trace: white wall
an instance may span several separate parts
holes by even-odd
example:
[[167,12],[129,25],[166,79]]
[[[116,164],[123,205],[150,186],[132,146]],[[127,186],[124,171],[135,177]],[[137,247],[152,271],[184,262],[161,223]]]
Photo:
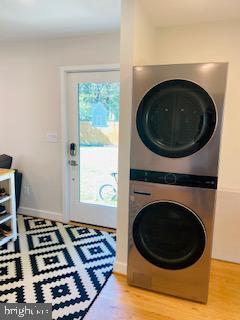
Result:
[[128,230],[128,208],[129,186],[130,154],[131,111],[132,101],[132,67],[136,64],[150,64],[156,52],[156,45],[154,32],[156,31],[148,18],[144,13],[144,10],[138,0],[122,0],[121,38],[121,102],[119,136],[119,178],[118,183],[119,187],[118,210],[117,235],[117,254],[115,266],[115,271],[121,273],[126,273],[127,252]]
[[[34,42],[0,43],[0,113],[1,117],[0,134],[0,153],[6,153],[14,156],[14,167],[22,170],[24,175],[23,184],[23,192],[27,184],[30,188],[30,195],[22,194],[21,207],[35,209],[29,211],[25,209],[28,214],[36,210],[43,210],[42,215],[46,212],[59,219],[62,212],[61,148],[60,107],[60,67],[68,65],[83,65],[119,63],[120,57],[120,44],[119,33],[90,36],[85,36],[69,39],[48,40]],[[59,142],[55,144],[46,142],[46,132],[58,132]]]
[[119,133],[119,156],[118,194],[117,228],[117,241],[116,260],[114,268],[116,272],[125,274],[126,272],[127,251],[128,231],[128,205],[129,185],[130,137],[130,130],[131,116],[130,112],[131,108],[132,84],[132,75],[131,71],[133,63],[134,47],[133,41],[134,33],[134,19],[135,1],[122,0],[121,32],[120,70],[120,110]]
[[127,39],[133,42],[133,65],[143,65],[152,64],[156,57],[157,47],[156,36],[157,34],[156,29],[152,22],[150,18],[147,14],[145,9],[139,0],[135,1],[134,11],[133,16],[134,14],[133,23],[134,21],[133,39]]
[[152,63],[163,64],[188,63],[205,62],[229,62],[227,86],[225,104],[225,112],[223,125],[219,174],[219,189],[216,210],[216,215],[213,248],[213,257],[220,259],[233,261],[240,263],[240,235],[239,231],[240,219],[240,172],[239,168],[240,158],[240,142],[238,142],[239,133],[240,113],[239,103],[240,99],[239,81],[240,77],[240,21],[226,21],[220,22],[208,23],[170,28],[162,28],[157,30],[157,45],[158,47],[156,59]]

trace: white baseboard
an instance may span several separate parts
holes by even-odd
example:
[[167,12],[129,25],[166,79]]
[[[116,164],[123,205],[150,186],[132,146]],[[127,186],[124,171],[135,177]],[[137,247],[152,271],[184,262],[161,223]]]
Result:
[[32,216],[38,218],[48,219],[50,220],[62,222],[62,214],[60,213],[53,212],[49,211],[36,209],[24,207],[20,207],[18,210],[19,215],[20,214]]
[[125,263],[120,262],[116,261],[114,264],[113,272],[114,272],[125,275],[127,274],[127,264]]

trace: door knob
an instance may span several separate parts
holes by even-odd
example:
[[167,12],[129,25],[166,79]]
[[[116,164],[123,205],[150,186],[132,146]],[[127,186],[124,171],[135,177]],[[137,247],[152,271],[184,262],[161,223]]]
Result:
[[78,162],[77,164],[76,160],[70,160],[68,161],[69,165],[74,166],[78,166]]

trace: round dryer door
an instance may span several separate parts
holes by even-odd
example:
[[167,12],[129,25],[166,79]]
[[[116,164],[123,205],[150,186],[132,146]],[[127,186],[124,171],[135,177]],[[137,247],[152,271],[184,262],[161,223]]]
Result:
[[192,82],[184,80],[170,80],[159,84],[152,88],[143,98],[139,106],[137,114],[137,129],[140,137],[144,144],[153,152],[162,156],[173,158],[185,157],[194,153],[203,147],[210,139],[214,131],[216,124],[216,109],[213,101],[207,92],[200,86]]
[[195,263],[201,256],[204,250],[206,238],[204,227],[199,217],[194,212],[179,204],[172,202],[159,202],[155,203],[152,203],[142,209],[135,218],[133,225],[133,237],[135,245],[143,257],[150,262],[155,265],[162,268],[175,270],[185,268]]

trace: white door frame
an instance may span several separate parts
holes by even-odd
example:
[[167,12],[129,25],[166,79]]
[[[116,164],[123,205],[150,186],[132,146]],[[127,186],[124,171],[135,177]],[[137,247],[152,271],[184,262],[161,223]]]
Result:
[[62,151],[61,153],[62,157],[62,217],[62,221],[66,223],[70,222],[70,198],[69,189],[70,191],[69,184],[69,169],[68,162],[67,151],[69,147],[68,140],[68,115],[67,111],[68,107],[67,102],[67,77],[68,73],[80,73],[93,72],[116,71],[120,71],[120,64],[108,64],[106,65],[95,65],[65,66],[60,68],[61,92],[61,131],[62,139],[61,137]]

